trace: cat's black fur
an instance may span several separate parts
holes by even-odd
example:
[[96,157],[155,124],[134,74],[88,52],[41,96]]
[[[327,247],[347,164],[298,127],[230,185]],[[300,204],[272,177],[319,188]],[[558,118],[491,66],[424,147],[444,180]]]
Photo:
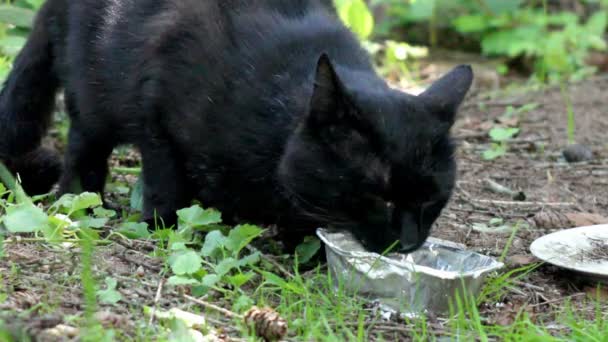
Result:
[[[457,109],[473,81],[470,67],[458,67],[418,97],[390,89],[374,71],[370,59],[355,37],[339,22],[327,0],[48,0],[38,15],[33,32],[17,59],[0,96],[0,158],[9,161],[15,171],[20,171],[26,188],[45,192],[56,179],[57,172],[29,178],[39,166],[57,166],[37,147],[48,127],[57,91],[63,87],[71,124],[60,187],[61,192],[82,190],[102,193],[107,174],[107,159],[115,145],[132,143],[142,152],[144,183],[144,215],[149,220],[155,213],[172,222],[175,211],[195,198],[222,211],[225,218],[279,225],[291,238],[313,233],[316,227],[325,225],[352,230],[371,250],[381,251],[399,239],[406,251],[420,247],[449,198],[455,179],[454,148],[449,134]],[[41,158],[20,163],[27,153]]]

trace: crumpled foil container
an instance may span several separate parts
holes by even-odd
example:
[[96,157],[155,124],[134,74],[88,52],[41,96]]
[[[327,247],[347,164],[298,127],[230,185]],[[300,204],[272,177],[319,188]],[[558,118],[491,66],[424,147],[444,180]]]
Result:
[[384,256],[366,251],[362,245],[347,231],[335,231],[319,228],[316,233],[325,244],[328,266],[332,275],[338,279],[337,285],[352,293],[377,301],[385,308],[405,314],[415,314],[423,312],[447,313],[457,291],[461,295],[465,292],[476,296],[480,291],[487,274],[503,267],[502,263],[490,257],[473,252],[464,250],[464,246],[451,242],[431,238],[418,250],[407,255],[395,253]]

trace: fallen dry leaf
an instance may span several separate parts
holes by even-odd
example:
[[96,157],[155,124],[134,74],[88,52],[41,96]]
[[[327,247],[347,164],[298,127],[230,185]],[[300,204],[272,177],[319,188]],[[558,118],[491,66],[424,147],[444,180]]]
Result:
[[585,286],[584,290],[587,294],[589,298],[594,299],[600,300],[600,301],[604,302],[608,300],[608,288],[604,287]]
[[608,218],[602,216],[597,214],[589,213],[563,213],[552,211],[543,211],[536,214],[532,219],[536,227],[547,229],[561,229],[604,224],[608,224]]
[[534,256],[530,255],[515,255],[508,257],[506,260],[507,265],[514,268],[517,268],[529,265],[534,263],[538,261]]
[[564,215],[569,219],[571,224],[575,227],[588,226],[602,224],[608,224],[608,218],[602,216],[597,214],[587,213],[570,213]]

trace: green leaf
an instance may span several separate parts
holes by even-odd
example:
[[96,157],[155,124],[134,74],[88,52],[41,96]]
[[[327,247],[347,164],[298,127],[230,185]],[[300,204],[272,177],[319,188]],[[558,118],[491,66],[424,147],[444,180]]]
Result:
[[137,181],[132,190],[130,198],[130,204],[131,208],[138,211],[142,211],[143,209],[143,177],[140,176]]
[[244,312],[244,311],[249,309],[255,304],[253,300],[249,297],[248,296],[243,294],[234,302],[233,309],[234,312]]
[[520,128],[508,128],[494,127],[489,133],[489,134],[492,140],[498,142],[502,142],[507,141],[512,138],[520,132]]
[[227,282],[237,288],[241,287],[248,282],[255,276],[255,272],[249,272],[247,273],[239,273],[233,276],[231,276],[227,277]]
[[433,15],[435,11],[437,4],[437,0],[412,0],[407,14],[408,19],[414,21],[424,21],[430,19]]
[[489,161],[494,160],[505,155],[507,151],[505,146],[497,144],[493,144],[491,148],[483,152],[482,156],[484,160],[485,160]]
[[211,256],[217,250],[225,246],[227,238],[223,235],[221,231],[215,230],[207,233],[205,237],[205,241],[201,250],[201,255],[207,257]]
[[212,209],[207,209],[205,210],[197,205],[191,207],[177,211],[177,215],[180,221],[180,223],[185,224],[191,227],[198,227],[205,226],[213,224],[221,223],[221,214],[219,211]]
[[492,12],[497,15],[509,12],[513,12],[519,8],[522,4],[524,0],[485,0],[486,5],[488,9]]
[[108,220],[107,218],[96,218],[86,217],[84,218],[79,220],[77,225],[81,228],[85,227],[88,228],[93,228],[98,229],[103,228],[107,224]]
[[17,36],[13,35],[9,35],[0,39],[0,49],[4,54],[8,56],[15,57],[21,50],[25,44],[27,40],[25,37]]
[[239,260],[238,261],[238,267],[251,266],[256,264],[260,261],[261,257],[261,256],[260,252],[255,252]]
[[81,228],[77,231],[77,235],[82,239],[83,239],[90,241],[97,241],[100,239],[99,234],[98,232],[94,230],[87,227],[79,227]]
[[198,272],[202,267],[202,258],[195,252],[191,250],[187,251],[181,251],[174,254],[169,258],[169,263],[172,270],[174,274],[178,275],[182,275],[191,274]]
[[207,287],[212,287],[216,285],[220,280],[220,276],[219,276],[216,274],[209,274],[205,276],[204,276],[202,280],[202,285],[206,286]]
[[11,5],[0,5],[0,22],[13,25],[20,27],[27,28],[32,28],[35,15],[35,12],[31,10]]
[[30,203],[25,203],[9,207],[6,210],[6,215],[3,221],[5,226],[10,233],[30,233],[40,231],[48,225],[48,217],[43,210]]
[[122,298],[121,294],[116,290],[117,285],[117,281],[113,278],[107,276],[105,279],[106,286],[106,290],[97,290],[97,295],[102,303],[113,305],[117,304]]
[[96,217],[103,218],[111,218],[116,216],[116,212],[113,210],[109,210],[102,207],[98,207],[94,209],[93,212]]
[[453,21],[453,24],[457,31],[461,33],[470,33],[483,32],[489,29],[489,23],[487,17],[478,13],[477,15],[468,15],[460,16]]
[[58,214],[53,216],[49,216],[48,221],[49,224],[45,226],[42,230],[44,236],[48,241],[53,242],[57,242],[62,240],[65,229],[73,225],[73,223],[66,215]]
[[235,259],[230,257],[222,260],[214,267],[215,272],[220,276],[223,276],[228,273],[239,265],[238,261]]
[[298,264],[304,264],[311,260],[311,259],[320,249],[321,245],[319,240],[315,237],[309,237],[304,238],[304,242],[296,247],[296,253],[298,257]]
[[339,16],[348,28],[349,27],[361,40],[367,40],[373,31],[374,25],[374,18],[366,3],[362,0],[344,0],[336,3],[336,7],[338,11]]
[[252,241],[263,233],[262,229],[256,226],[252,225],[240,225],[230,230],[226,244],[226,248],[231,251],[237,254]]
[[362,0],[353,0],[352,4],[349,9],[348,16],[348,24],[351,29],[358,35],[360,39],[365,40],[369,38],[373,31],[374,25],[374,20],[373,16],[366,3]]
[[590,17],[585,25],[586,30],[588,34],[594,35],[598,35],[602,36],[606,30],[608,23],[608,13],[605,11],[598,11]]
[[72,199],[71,207],[69,215],[83,209],[88,209],[100,206],[103,204],[101,198],[98,194],[87,192],[82,193],[76,196]]
[[149,238],[151,234],[148,229],[148,224],[144,222],[125,222],[119,227],[118,232],[124,235],[130,239],[144,239]]
[[37,10],[41,7],[45,0],[26,0],[27,3],[33,8]]
[[181,286],[194,285],[199,284],[199,282],[193,278],[181,276],[172,276],[168,279],[167,284],[173,286]]

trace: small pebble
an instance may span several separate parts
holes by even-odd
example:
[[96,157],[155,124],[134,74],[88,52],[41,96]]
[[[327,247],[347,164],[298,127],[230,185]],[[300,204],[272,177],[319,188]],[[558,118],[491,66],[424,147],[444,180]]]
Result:
[[136,276],[141,278],[145,276],[145,271],[143,267],[141,266],[139,266],[136,271]]
[[584,145],[578,144],[572,144],[565,148],[562,153],[567,162],[572,163],[588,161],[593,159],[593,153],[590,148]]

